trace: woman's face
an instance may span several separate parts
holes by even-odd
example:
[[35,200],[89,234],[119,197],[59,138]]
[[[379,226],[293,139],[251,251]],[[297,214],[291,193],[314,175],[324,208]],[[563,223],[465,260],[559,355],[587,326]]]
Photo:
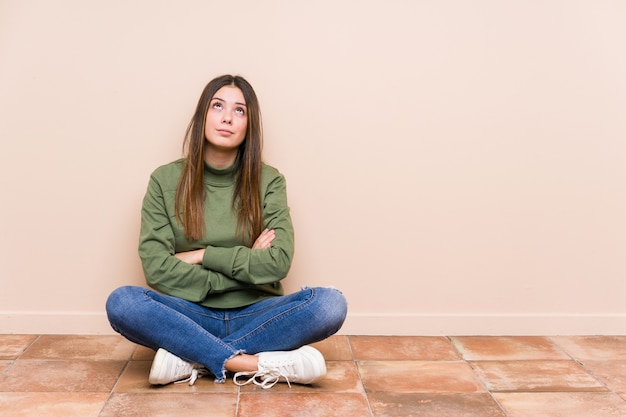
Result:
[[205,138],[207,142],[205,158],[212,159],[219,157],[231,158],[233,163],[236,156],[239,145],[243,142],[247,129],[247,107],[243,94],[238,87],[228,85],[219,89],[212,98],[207,112],[205,126]]

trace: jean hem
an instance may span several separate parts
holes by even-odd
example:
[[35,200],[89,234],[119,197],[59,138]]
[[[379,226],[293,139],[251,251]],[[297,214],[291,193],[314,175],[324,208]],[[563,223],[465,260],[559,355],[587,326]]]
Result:
[[241,354],[243,354],[246,352],[243,350],[237,350],[230,356],[225,359],[222,365],[221,370],[221,376],[216,375],[215,381],[213,382],[220,383],[225,383],[227,370],[226,369],[226,362],[227,362],[231,359]]

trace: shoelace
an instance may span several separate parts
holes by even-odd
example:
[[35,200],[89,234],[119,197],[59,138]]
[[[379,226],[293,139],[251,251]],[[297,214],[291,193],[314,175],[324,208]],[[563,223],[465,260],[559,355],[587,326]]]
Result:
[[203,368],[197,369],[199,368],[193,368],[190,377],[187,378],[179,381],[174,382],[174,384],[178,384],[186,382],[188,382],[191,387],[195,382],[198,379],[209,374],[208,370],[207,370]]
[[[290,388],[291,388],[290,382],[288,376],[280,369],[273,369],[269,371],[264,371],[260,370],[256,371],[240,372],[236,373],[233,378],[234,383],[239,386],[243,386],[248,384],[251,382],[263,388],[264,389],[268,389],[274,386],[279,381],[281,377],[284,378]],[[237,381],[237,378],[241,376],[248,376],[253,375],[244,382]],[[262,377],[260,383],[256,378]]]

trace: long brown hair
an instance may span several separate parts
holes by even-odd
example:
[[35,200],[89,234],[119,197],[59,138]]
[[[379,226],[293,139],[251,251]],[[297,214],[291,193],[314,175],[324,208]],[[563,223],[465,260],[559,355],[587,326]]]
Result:
[[260,181],[262,161],[262,127],[259,103],[252,86],[241,76],[223,75],[210,81],[203,90],[192,118],[187,129],[183,146],[186,150],[186,162],[177,188],[175,205],[177,220],[182,223],[186,238],[191,241],[199,240],[203,237],[205,228],[204,215],[204,204],[205,192],[203,179],[205,164],[204,155],[206,114],[212,98],[219,89],[225,86],[234,86],[240,89],[244,97],[247,109],[247,128],[245,137],[239,148],[235,162],[236,180],[232,205],[237,214],[237,232],[245,242],[251,246],[263,228],[263,221],[260,191]]

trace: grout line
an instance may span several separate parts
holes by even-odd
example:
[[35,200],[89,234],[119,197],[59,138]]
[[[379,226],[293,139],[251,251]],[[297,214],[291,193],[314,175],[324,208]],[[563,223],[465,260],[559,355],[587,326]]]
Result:
[[621,398],[620,394],[611,387],[600,378],[593,373],[591,369],[587,368],[584,363],[576,358],[571,354],[564,348],[552,337],[547,337],[549,341],[574,362],[578,364],[584,371],[599,383],[607,389],[607,391],[612,393],[616,395]]
[[33,339],[32,343],[27,346],[22,353],[22,354],[24,353],[34,345],[37,341],[41,339],[43,335],[42,334],[38,334],[34,340]]
[[344,336],[348,345],[349,351],[350,349],[351,360],[356,363],[355,357],[354,354],[352,347],[352,345],[350,341],[350,336],[346,335],[347,336]]
[[450,345],[457,353],[460,359],[461,360],[466,361],[461,351],[457,347],[452,338],[454,336],[445,336],[445,339],[447,339]]
[[503,414],[506,417],[510,417],[509,413],[506,410],[501,403],[497,400],[493,394],[493,392],[489,390],[487,386],[485,381],[476,373],[476,371],[472,365],[472,361],[465,359],[462,352],[457,346],[452,339],[452,336],[446,336],[446,337],[455,351],[457,352],[461,360],[466,363],[475,377],[480,383],[488,394]]
[[350,336],[345,336],[346,338],[352,359],[353,364],[355,367],[363,393],[369,412],[371,417],[375,417],[373,410],[370,403],[369,397],[364,385],[359,367],[358,366],[350,340]]
[[124,366],[121,371],[111,389],[109,392],[107,397],[103,404],[103,405],[98,414],[98,416],[102,415],[102,414],[115,392],[115,390],[124,374],[129,367],[140,345],[136,344],[135,345],[132,351],[129,355]]
[[106,399],[103,404],[103,405],[98,414],[99,417],[105,409],[108,403],[111,399],[114,394],[115,390],[115,389],[118,385],[123,375],[130,365],[131,360],[133,355],[136,350],[136,347],[135,349],[131,355],[131,359],[127,360],[126,363],[122,369],[115,382],[109,392]]
[[[584,363],[574,359],[575,362],[580,365],[582,369],[600,384],[609,392],[614,394],[621,398],[622,398],[619,393],[606,383],[600,378],[590,369],[586,367]],[[607,361],[605,362],[609,362],[611,361]]]
[[22,350],[22,352],[14,359],[16,360],[20,359],[40,338],[41,340],[42,335],[40,334],[38,334],[28,346]]
[[0,376],[8,372],[21,358],[35,343],[37,341],[41,338],[41,334],[37,334],[31,343],[30,343],[17,355],[14,358],[6,360],[10,362],[9,363],[0,373]]
[[503,406],[495,397],[493,392],[487,387],[486,383],[476,372],[470,361],[466,360],[464,360],[471,370],[472,373],[481,384],[492,399],[498,407],[506,417],[510,417],[509,413],[506,410]]

